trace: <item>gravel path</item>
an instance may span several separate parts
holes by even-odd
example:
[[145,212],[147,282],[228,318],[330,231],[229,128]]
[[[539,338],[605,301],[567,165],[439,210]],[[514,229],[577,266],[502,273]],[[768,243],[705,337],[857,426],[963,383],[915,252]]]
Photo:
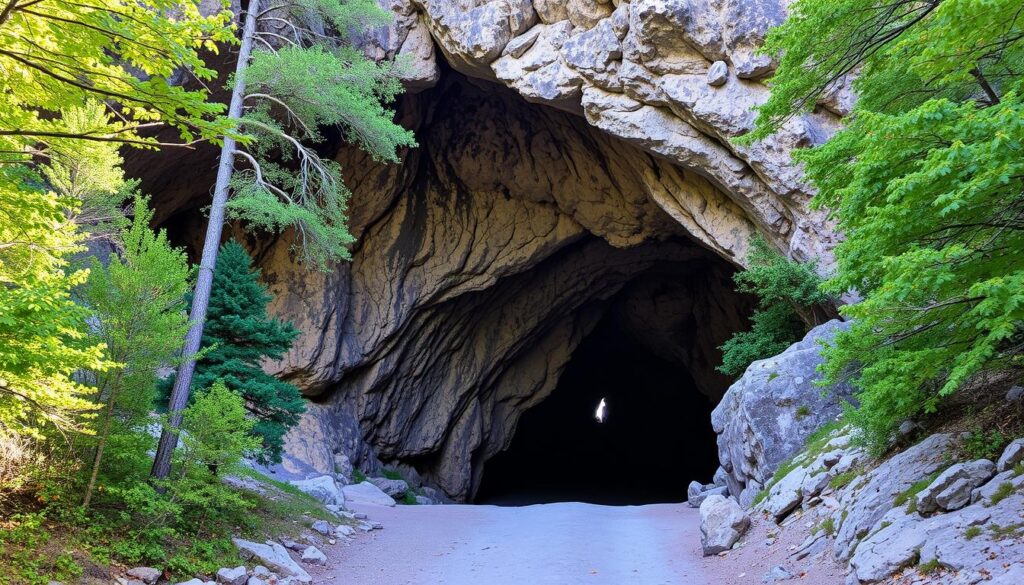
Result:
[[351,544],[325,547],[329,566],[312,568],[314,584],[395,585],[760,585],[767,569],[782,563],[794,572],[794,580],[781,582],[805,585],[841,585],[842,573],[832,562],[802,562],[800,567],[789,564],[789,553],[807,532],[796,527],[770,547],[763,544],[767,534],[779,531],[773,524],[758,519],[741,549],[707,559],[701,555],[698,511],[682,503],[639,506],[603,506],[579,503],[558,503],[516,507],[500,507],[483,505],[401,506],[391,508],[359,504],[351,507],[384,524],[384,529],[357,536]]

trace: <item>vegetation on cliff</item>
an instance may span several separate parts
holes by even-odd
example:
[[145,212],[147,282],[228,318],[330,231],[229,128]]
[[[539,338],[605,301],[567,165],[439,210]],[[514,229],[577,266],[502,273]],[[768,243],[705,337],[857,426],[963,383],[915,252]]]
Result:
[[1024,342],[1024,156],[1024,31],[1020,3],[1014,0],[864,2],[860,0],[800,0],[792,5],[789,19],[770,33],[764,50],[780,59],[770,99],[760,110],[756,128],[747,140],[765,137],[796,112],[813,108],[817,100],[856,74],[853,84],[859,98],[846,126],[824,145],[796,154],[819,193],[814,203],[829,208],[846,238],[835,250],[838,268],[823,289],[837,294],[855,289],[864,299],[843,309],[844,315],[857,321],[827,352],[825,384],[850,375],[859,390],[859,406],[848,413],[874,449],[883,449],[900,422],[923,411],[933,411],[943,398],[963,387],[980,371],[1019,369]]

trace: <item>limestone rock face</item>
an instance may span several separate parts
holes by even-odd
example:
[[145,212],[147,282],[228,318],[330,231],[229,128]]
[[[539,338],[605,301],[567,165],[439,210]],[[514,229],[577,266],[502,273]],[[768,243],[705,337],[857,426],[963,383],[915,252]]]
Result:
[[[774,71],[772,58],[756,54],[769,28],[784,21],[787,3],[782,0],[572,0],[565,2],[514,0],[391,0],[398,15],[414,10],[421,18],[406,29],[427,28],[449,65],[469,76],[503,83],[530,101],[584,114],[589,123],[609,134],[635,144],[686,169],[702,173],[749,214],[750,220],[796,258],[820,257],[828,264],[835,236],[821,213],[808,211],[806,205],[811,193],[789,158],[793,149],[823,142],[836,128],[853,101],[846,82],[825,96],[822,110],[796,118],[778,135],[752,147],[729,145],[729,139],[750,129],[754,115],[752,108],[766,101],[769,92],[761,80]],[[404,49],[400,52],[426,56],[426,49]],[[624,117],[632,121],[624,126],[613,121]],[[411,32],[397,35],[418,38]]]
[[[784,461],[801,450],[808,436],[840,415],[842,402],[851,395],[853,389],[843,384],[824,391],[814,383],[817,377],[816,368],[822,361],[819,342],[831,339],[836,331],[849,326],[838,321],[831,321],[811,330],[803,340],[791,346],[779,355],[752,363],[742,377],[731,386],[712,414],[712,424],[718,436],[719,458],[731,494],[735,494],[742,501],[750,501]],[[795,477],[781,485],[776,485],[772,514],[782,516],[800,502],[803,477]]]

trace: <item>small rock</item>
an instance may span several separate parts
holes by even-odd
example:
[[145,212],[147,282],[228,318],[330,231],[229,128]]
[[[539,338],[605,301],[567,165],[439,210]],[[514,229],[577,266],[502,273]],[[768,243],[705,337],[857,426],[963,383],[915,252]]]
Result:
[[906,437],[912,434],[916,429],[917,431],[918,425],[913,421],[908,419],[902,422],[899,426],[897,430],[898,435],[902,437]]
[[728,65],[723,61],[715,61],[708,70],[706,80],[707,84],[713,87],[716,87],[724,85],[728,79]]
[[1011,402],[1015,402],[1021,399],[1024,395],[1024,386],[1016,385],[1010,388],[1006,396],[1006,400]]
[[225,585],[245,585],[248,577],[245,565],[232,568],[222,568],[217,571],[216,576],[216,582]]
[[380,530],[384,528],[384,526],[381,522],[377,521],[369,521],[370,528],[373,530]]
[[433,505],[435,501],[426,496],[420,495],[416,495],[414,498],[417,505]]
[[310,546],[301,554],[301,560],[306,563],[321,566],[326,565],[327,561],[326,555],[316,547]]
[[267,568],[261,565],[256,565],[250,573],[254,576],[263,579],[268,579],[272,577],[273,573]]
[[335,528],[335,534],[340,537],[350,537],[355,534],[355,530],[351,526],[345,525],[340,525]]
[[156,583],[162,575],[162,571],[158,569],[150,567],[137,567],[126,571],[128,576],[141,581],[149,585]]
[[306,546],[290,539],[282,538],[281,543],[285,548],[296,551],[300,551],[305,550]]
[[762,583],[770,583],[792,579],[795,577],[784,567],[780,565],[774,567],[764,574],[762,578]]
[[1013,441],[1004,449],[1003,453],[999,459],[996,468],[998,472],[1010,470],[1024,459],[1024,438],[1018,438]]
[[246,583],[246,585],[268,585],[267,581],[260,577],[255,576],[251,576]]
[[368,518],[367,514],[358,512],[353,514],[353,519],[360,520],[365,520]]
[[691,481],[688,486],[687,491],[687,500],[691,507],[699,507],[699,503],[694,503],[694,500],[698,498],[705,487],[699,482],[695,481]]
[[704,486],[696,482],[692,482],[691,485],[696,484],[701,486],[701,489],[695,494],[691,496],[688,495],[688,504],[692,507],[699,508],[700,506],[707,497],[711,495],[717,495],[726,496],[728,492],[727,486]]
[[701,524],[701,542],[704,556],[709,556],[729,550],[749,528],[750,518],[733,499],[718,495],[712,495],[705,499],[700,508]]
[[197,578],[192,579],[184,582],[180,582],[174,585],[206,585],[210,583]]
[[333,533],[334,529],[331,524],[323,520],[317,520],[311,525],[311,529],[322,535],[327,536]]

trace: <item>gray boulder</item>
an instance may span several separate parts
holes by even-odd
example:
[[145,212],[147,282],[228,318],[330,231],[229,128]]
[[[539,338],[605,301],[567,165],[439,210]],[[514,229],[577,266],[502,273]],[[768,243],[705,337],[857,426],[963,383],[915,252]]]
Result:
[[994,475],[996,466],[990,460],[979,460],[953,465],[940,474],[937,478],[916,496],[916,509],[924,515],[940,509],[945,510],[953,510],[961,508],[969,503],[972,491],[986,482]]
[[344,486],[342,490],[347,501],[360,504],[372,504],[386,506],[394,506],[396,503],[394,499],[368,480],[360,483]]
[[212,585],[213,582],[208,582],[198,578],[193,578],[193,579],[183,582],[176,583],[175,585]]
[[998,460],[996,465],[997,471],[1001,472],[1009,470],[1013,468],[1019,463],[1024,460],[1024,438],[1018,438],[1013,441],[1005,448],[1003,453]]
[[704,556],[710,556],[730,549],[739,540],[749,527],[750,523],[750,518],[734,500],[720,495],[711,495],[706,498],[700,507],[701,525],[701,542]]
[[285,577],[292,577],[299,583],[312,583],[312,577],[290,557],[286,549],[280,544],[271,541],[261,544],[234,537],[233,542],[239,549],[242,557],[248,559],[254,558],[272,570]]
[[311,479],[290,481],[289,483],[305,493],[311,496],[324,504],[343,506],[345,503],[345,497],[342,491],[338,486],[335,478],[327,475],[322,475]]
[[367,480],[393,499],[402,499],[409,490],[409,486],[406,481],[399,479],[391,479],[380,477],[367,478]]
[[127,571],[127,575],[132,578],[139,580],[148,585],[151,585],[157,582],[162,575],[162,571],[158,569],[150,567],[136,567]]
[[712,414],[712,425],[717,434],[719,457],[730,493],[739,497],[752,480],[765,486],[780,465],[804,447],[807,437],[825,424],[834,421],[841,411],[841,405],[852,393],[852,388],[845,384],[830,388],[825,392],[814,383],[818,376],[816,369],[823,360],[820,354],[821,343],[830,341],[837,331],[849,328],[849,324],[834,320],[814,328],[800,341],[774,357],[752,363],[740,379],[730,387]]
[[225,585],[245,585],[248,579],[247,571],[245,565],[232,568],[222,568],[217,571],[216,576],[216,582]]
[[416,495],[415,498],[416,504],[421,505],[433,505],[435,502],[426,496],[420,495]]
[[309,546],[303,552],[301,556],[301,561],[310,564],[322,566],[327,564],[327,557],[321,550],[314,546]]

